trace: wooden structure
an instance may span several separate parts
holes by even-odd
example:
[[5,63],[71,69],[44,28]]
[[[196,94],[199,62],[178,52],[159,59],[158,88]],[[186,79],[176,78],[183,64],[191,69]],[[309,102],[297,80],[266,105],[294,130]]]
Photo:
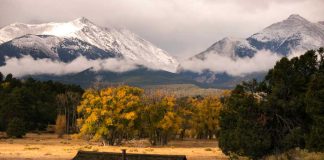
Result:
[[83,151],[79,151],[77,154],[73,159],[74,160],[187,160],[186,156],[182,155],[167,155],[147,154],[136,154],[130,153],[132,154],[126,154],[126,150],[123,150],[122,153],[102,152]]

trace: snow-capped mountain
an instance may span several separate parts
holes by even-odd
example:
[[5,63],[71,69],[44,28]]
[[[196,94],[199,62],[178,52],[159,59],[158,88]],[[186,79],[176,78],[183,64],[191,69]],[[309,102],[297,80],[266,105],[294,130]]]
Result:
[[[207,64],[203,69],[199,75],[195,75],[193,78],[201,83],[214,84],[228,81],[228,77],[234,77],[225,74],[227,73],[224,68],[224,73],[214,73],[215,68],[210,68],[218,65],[211,65],[220,61],[219,59],[215,60],[212,58],[221,58],[226,60],[223,65],[226,67],[226,63],[231,62],[232,66],[234,64],[238,65],[237,68],[241,67],[240,62],[249,63],[255,63],[251,60],[259,60],[262,55],[272,52],[278,55],[270,55],[274,58],[284,56],[293,56],[311,49],[317,49],[324,46],[324,22],[313,23],[298,15],[294,14],[282,21],[273,24],[247,38],[225,38],[218,41],[204,51],[190,58],[182,64],[190,64],[183,70],[191,70],[192,64]],[[262,79],[264,75],[261,71],[253,73],[251,72],[250,77],[245,74],[245,77]],[[269,57],[269,65],[271,61],[269,55],[264,55],[263,60],[267,60]],[[232,79],[236,80],[241,78],[237,77]],[[256,57],[256,53],[260,53]],[[248,56],[251,59],[247,59]]]
[[119,58],[117,54],[115,53],[108,52],[90,44],[86,42],[80,40],[76,38],[62,38],[54,36],[46,35],[34,35],[28,34],[21,37],[16,38],[0,45],[0,65],[4,65],[5,57],[13,57],[20,58],[23,56],[29,55],[35,59],[45,58],[49,58],[53,60],[65,62],[70,62],[80,56],[86,57],[88,59],[98,59],[115,58]]
[[319,28],[322,28],[320,29],[324,30],[324,21],[319,21],[317,24]]
[[225,38],[217,42],[210,47],[206,50],[202,52],[191,58],[191,59],[199,59],[204,60],[208,55],[213,54],[217,54],[221,55],[228,56],[234,59],[242,57],[253,57],[256,52],[260,50],[269,50],[273,52],[281,55],[286,56],[293,52],[303,52],[310,49],[317,49],[320,47],[324,46],[324,22],[313,23],[296,14],[294,14],[289,16],[286,20],[273,24],[259,32],[245,39],[233,38]]
[[309,21],[298,15],[295,14],[290,16],[285,20],[274,24],[266,28],[260,32],[255,34],[248,38],[249,43],[259,49],[267,49],[280,54],[287,55],[293,51],[303,51],[311,49],[315,49],[319,47],[324,45],[324,31],[317,23],[313,23]]
[[[99,58],[116,57],[120,57],[134,62],[137,64],[151,68],[164,70],[172,72],[176,72],[179,62],[166,52],[128,30],[110,27],[111,28],[106,28],[98,26],[85,18],[79,18],[70,22],[60,23],[28,24],[16,23],[6,26],[0,30],[0,43],[5,44],[5,42],[11,43],[10,45],[17,47],[22,46],[26,49],[28,45],[39,50],[46,51],[46,53],[50,58],[60,55],[55,48],[60,48],[56,45],[62,45],[64,41],[73,41],[79,44],[78,48],[90,47],[91,44],[93,49],[99,49],[103,51]],[[48,35],[53,36],[45,38],[35,35]],[[34,35],[32,36],[21,38],[25,35]],[[103,56],[105,51],[109,55]],[[82,45],[86,44],[86,46]]]

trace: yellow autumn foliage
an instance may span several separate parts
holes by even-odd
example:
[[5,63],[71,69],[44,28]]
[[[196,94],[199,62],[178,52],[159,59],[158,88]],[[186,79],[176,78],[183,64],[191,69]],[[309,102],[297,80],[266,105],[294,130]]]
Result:
[[82,119],[80,118],[78,121],[78,125],[80,129],[80,135],[86,136],[90,135],[90,139],[108,141],[113,144],[117,141],[120,141],[127,132],[133,129],[134,122],[137,117],[137,111],[141,104],[141,97],[143,93],[142,89],[136,87],[124,86],[117,87],[112,87],[104,89],[99,91],[91,89],[87,90],[83,95],[83,99],[77,109],[77,111]]
[[213,138],[217,133],[219,129],[219,118],[220,112],[223,106],[221,102],[219,97],[215,96],[208,96],[201,99],[192,99],[192,102],[194,106],[194,109],[195,113],[192,118],[194,123],[193,126],[194,131],[198,137],[203,138]]
[[[169,139],[173,139],[177,137],[183,137],[187,135],[198,138],[214,138],[219,129],[219,116],[222,104],[219,96],[177,98],[171,95],[164,95],[159,91],[144,95],[144,90],[136,87],[123,86],[111,87],[100,90],[89,89],[84,92],[80,105],[76,108],[80,118],[76,120],[80,130],[79,137],[84,137],[93,140],[101,140],[105,143],[107,142],[112,145],[116,144],[120,144],[122,140],[133,138],[138,138],[142,136],[147,136],[153,145],[165,145]],[[230,91],[226,91],[222,96],[227,96]]]

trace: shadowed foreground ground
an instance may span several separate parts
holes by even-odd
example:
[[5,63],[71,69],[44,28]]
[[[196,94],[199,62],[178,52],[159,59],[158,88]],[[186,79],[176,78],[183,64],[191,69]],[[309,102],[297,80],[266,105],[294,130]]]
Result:
[[127,149],[127,152],[131,153],[164,154],[179,154],[186,155],[189,160],[211,160],[228,159],[221,151],[217,146],[217,141],[205,140],[196,140],[174,141],[170,142],[168,146],[162,147],[150,147],[146,140],[136,141],[132,141],[122,146],[102,146],[98,143],[93,143],[81,140],[70,139],[67,137],[60,139],[56,138],[56,135],[52,134],[43,134],[39,135],[35,134],[29,134],[23,139],[0,139],[0,160],[8,159],[13,160],[29,160],[33,159],[38,160],[69,160],[73,158],[76,154],[78,150],[94,151],[111,152],[120,152],[121,149]]

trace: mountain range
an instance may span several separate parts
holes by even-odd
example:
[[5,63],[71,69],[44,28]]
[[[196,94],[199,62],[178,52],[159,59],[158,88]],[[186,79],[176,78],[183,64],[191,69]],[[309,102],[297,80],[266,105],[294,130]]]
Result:
[[11,24],[2,28],[0,31],[0,52],[1,54],[0,63],[4,64],[4,57],[15,57],[19,58],[25,55],[29,55],[36,59],[44,58],[48,58],[65,62],[70,62],[80,55],[90,59],[100,59],[111,58],[126,59],[139,65],[145,66],[154,69],[159,69],[171,72],[176,72],[179,62],[171,56],[165,51],[155,46],[151,43],[145,40],[139,36],[124,28],[102,27],[96,25],[87,19],[85,18],[79,18],[72,21],[63,23],[26,24],[18,23]]
[[[11,24],[0,29],[0,66],[6,65],[6,58],[21,58],[28,55],[36,60],[46,58],[55,61],[67,63],[72,61],[81,56],[91,60],[114,58],[118,60],[124,60],[138,65],[138,69],[120,73],[112,71],[94,71],[90,68],[81,72],[62,75],[53,75],[49,74],[35,75],[27,75],[44,80],[56,80],[68,83],[76,83],[84,86],[88,86],[97,81],[116,83],[125,83],[139,86],[157,84],[190,83],[206,87],[216,87],[229,88],[243,80],[254,78],[262,79],[264,72],[247,74],[243,76],[236,76],[230,75],[225,72],[221,73],[215,73],[208,69],[202,71],[198,73],[191,71],[190,68],[184,68],[178,61],[165,51],[157,47],[148,41],[124,28],[104,27],[97,26],[92,22],[85,18],[79,18],[69,22],[59,23],[29,24],[17,23]],[[208,60],[213,62],[212,55],[217,55],[227,57],[234,61],[244,58],[253,58],[259,51],[266,50],[281,56],[288,56],[295,52],[303,52],[310,49],[316,49],[324,45],[324,22],[313,23],[295,14],[282,21],[273,24],[247,38],[240,38],[226,37],[215,43],[204,51],[189,58],[187,61],[199,61],[203,63]]]

